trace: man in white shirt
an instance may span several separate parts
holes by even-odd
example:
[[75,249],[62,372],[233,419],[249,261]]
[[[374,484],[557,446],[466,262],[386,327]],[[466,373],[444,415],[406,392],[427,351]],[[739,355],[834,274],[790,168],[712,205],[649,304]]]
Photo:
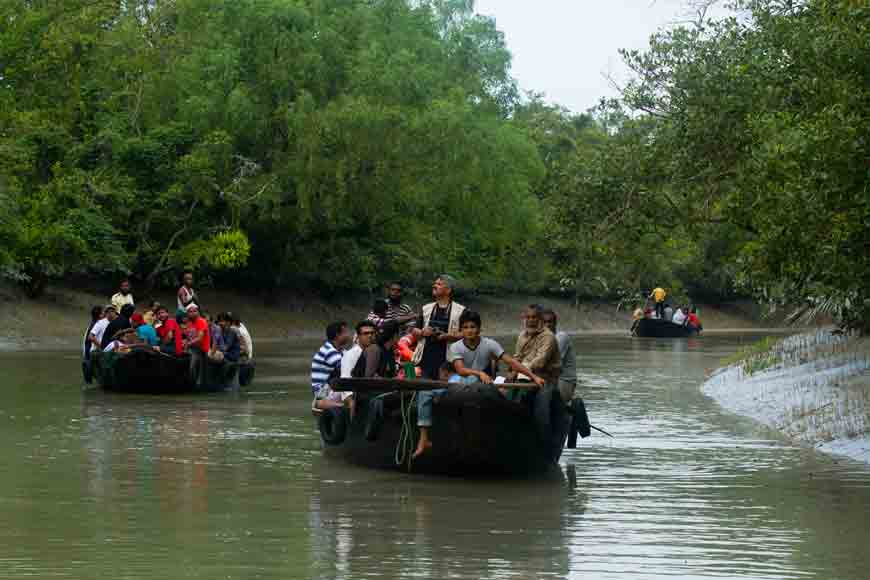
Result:
[[136,306],[131,291],[131,282],[127,279],[123,279],[120,284],[119,291],[111,297],[111,302],[115,307],[118,312],[120,312],[124,305],[129,304]]
[[341,378],[351,378],[354,370],[364,350],[370,346],[374,341],[376,330],[375,324],[369,320],[358,323],[356,330],[356,343],[349,350],[345,352],[342,358],[341,369]]
[[115,306],[111,304],[105,307],[104,312],[104,317],[97,321],[91,329],[89,338],[96,349],[100,349],[103,337],[106,329],[111,321],[117,318],[118,314]]
[[679,325],[683,325],[686,321],[687,317],[682,308],[677,307],[673,315],[672,322]]

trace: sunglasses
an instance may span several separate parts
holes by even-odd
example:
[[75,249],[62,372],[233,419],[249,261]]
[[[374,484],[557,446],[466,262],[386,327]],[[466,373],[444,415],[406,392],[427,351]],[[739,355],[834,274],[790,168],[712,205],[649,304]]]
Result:
[[373,335],[376,333],[373,331],[365,331],[360,333],[359,332],[360,336]]

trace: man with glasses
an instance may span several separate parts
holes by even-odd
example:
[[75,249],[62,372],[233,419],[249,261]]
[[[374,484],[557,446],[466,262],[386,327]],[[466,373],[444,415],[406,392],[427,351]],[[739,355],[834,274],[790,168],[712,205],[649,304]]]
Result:
[[357,324],[356,329],[356,344],[343,354],[341,365],[341,378],[352,378],[354,369],[359,361],[363,352],[375,341],[376,329],[375,323],[369,320],[365,320]]

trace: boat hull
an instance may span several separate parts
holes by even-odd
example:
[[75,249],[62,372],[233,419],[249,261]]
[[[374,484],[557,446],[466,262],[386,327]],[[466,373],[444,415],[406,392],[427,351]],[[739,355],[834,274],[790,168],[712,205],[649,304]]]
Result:
[[92,354],[92,363],[95,377],[99,386],[107,390],[143,393],[178,393],[222,391],[238,387],[239,365],[228,363],[215,364],[202,357],[202,369],[194,375],[191,371],[191,355],[176,357],[145,348],[137,348],[128,353],[96,352]]
[[700,333],[697,328],[685,325],[679,325],[666,320],[649,318],[644,318],[637,321],[633,329],[633,334],[639,337],[680,338],[696,336]]
[[[327,454],[341,457],[354,464],[381,469],[396,469],[418,473],[471,476],[521,475],[546,472],[557,465],[571,422],[571,416],[555,390],[551,390],[548,396],[534,397],[535,403],[508,401],[494,387],[477,388],[466,386],[454,389],[434,405],[433,424],[430,431],[433,447],[417,460],[408,461],[417,441],[416,406],[412,401],[412,393],[392,393],[382,396],[384,408],[377,437],[372,440],[367,434],[373,411],[370,401],[375,399],[374,395],[357,395],[355,417],[348,423],[346,436],[340,444],[324,443]],[[544,429],[537,417],[546,417]],[[403,446],[403,421],[407,426]]]

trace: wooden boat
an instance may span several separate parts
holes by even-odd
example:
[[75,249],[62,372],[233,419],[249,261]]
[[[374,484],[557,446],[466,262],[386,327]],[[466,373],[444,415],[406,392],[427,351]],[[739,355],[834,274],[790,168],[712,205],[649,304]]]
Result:
[[700,333],[700,329],[687,325],[680,325],[666,320],[653,318],[643,318],[637,321],[632,328],[632,335],[640,337],[681,338],[695,336]]
[[[319,427],[326,451],[356,464],[376,468],[408,470],[412,472],[452,475],[518,475],[545,472],[557,464],[570,429],[574,428],[572,409],[563,403],[556,390],[551,388],[535,393],[528,384],[500,386],[525,390],[526,399],[522,401],[509,400],[493,385],[467,385],[418,380],[410,381],[387,379],[340,379],[335,389],[354,392],[355,410],[352,420],[347,409],[333,410],[319,414]],[[417,460],[412,459],[418,436],[416,404],[416,391],[448,388],[448,393],[435,402],[431,434],[434,446]]]
[[137,347],[126,353],[96,351],[91,355],[95,378],[103,389],[145,393],[164,393],[210,391],[219,391],[237,388],[241,365],[227,362],[215,363],[203,356],[200,372],[193,374],[191,370],[191,355],[185,354],[179,358],[144,347]]

